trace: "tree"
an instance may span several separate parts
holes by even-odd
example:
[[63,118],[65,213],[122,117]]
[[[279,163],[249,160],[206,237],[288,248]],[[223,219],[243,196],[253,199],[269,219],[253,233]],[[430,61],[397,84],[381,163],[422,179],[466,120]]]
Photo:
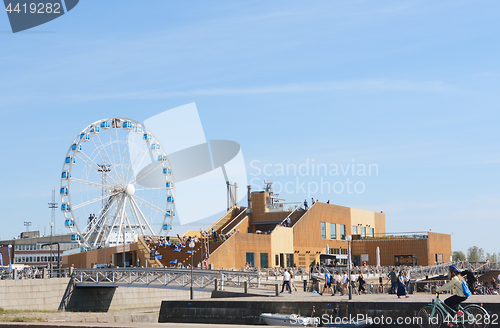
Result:
[[456,262],[457,261],[462,261],[466,260],[466,255],[461,251],[454,251],[452,255],[452,260]]
[[483,249],[476,246],[472,246],[474,247],[469,247],[467,253],[467,260],[470,262],[474,262],[483,261],[485,260],[484,255],[484,251]]
[[490,254],[491,253],[486,253],[486,259],[488,259],[491,263],[495,263],[498,262],[499,259],[498,254],[494,253]]

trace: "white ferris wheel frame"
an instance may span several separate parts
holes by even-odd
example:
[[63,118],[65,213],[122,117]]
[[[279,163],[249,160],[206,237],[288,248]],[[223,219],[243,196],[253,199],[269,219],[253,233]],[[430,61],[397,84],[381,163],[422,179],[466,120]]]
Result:
[[[118,231],[116,245],[118,245],[122,229],[124,234],[127,228],[131,229],[130,219],[125,214],[126,204],[130,203],[129,207],[134,215],[143,235],[147,235],[141,223],[141,218],[152,236],[155,232],[151,224],[143,213],[138,203],[163,215],[163,221],[158,235],[167,234],[171,229],[173,218],[175,214],[175,182],[169,159],[161,143],[145,125],[132,119],[123,117],[113,117],[99,120],[89,125],[75,137],[66,154],[62,168],[60,188],[61,204],[61,209],[65,217],[65,226],[69,228],[75,239],[82,245],[89,249],[93,249],[99,246],[105,247],[109,242],[110,230],[106,238],[103,231],[98,231],[98,225],[87,224],[84,229],[80,229],[75,219],[73,210],[107,198],[109,202],[99,212],[98,218],[101,223],[111,223],[112,228],[116,225],[119,217]],[[106,129],[125,129],[121,126],[125,122],[133,125],[128,133],[137,133],[131,130],[141,127],[143,136],[149,135],[143,140],[147,145],[146,149],[150,151],[153,144],[159,145],[159,149],[153,149],[159,157],[163,156],[164,160],[160,161],[162,170],[167,169],[169,174],[164,174],[165,179],[164,188],[143,187],[142,190],[165,189],[167,198],[171,197],[171,202],[165,200],[166,208],[162,209],[137,196],[133,197],[124,190],[113,190],[109,189],[106,195],[73,206],[71,199],[71,182],[87,184],[96,187],[105,187],[100,183],[82,180],[71,176],[75,159],[79,158],[86,165],[96,172],[99,167],[90,157],[81,150],[85,140],[94,140],[92,135],[98,135],[102,122],[109,122],[110,126]],[[100,146],[94,142],[95,150],[91,155],[97,150],[102,159],[101,148],[105,151],[105,147],[120,141],[116,132],[117,139],[104,143],[99,137]],[[117,203],[117,209],[112,222],[108,222],[107,213],[112,208],[113,203]],[[98,234],[93,242],[90,240],[92,232]],[[85,161],[79,154],[84,154],[91,163]],[[113,126],[115,121],[120,121],[120,127]],[[110,163],[116,166],[107,153],[106,155]],[[91,130],[97,127],[98,132],[92,134]],[[154,165],[150,175],[159,166]],[[69,210],[65,210],[62,206],[69,206]],[[67,177],[62,177],[66,171]],[[122,241],[126,243],[125,235]],[[103,243],[98,241],[105,238]],[[90,231],[86,231],[91,225]],[[127,182],[122,179],[122,183]],[[136,179],[133,177],[134,184]],[[69,163],[66,162],[69,157]],[[66,188],[66,192],[62,191]]]

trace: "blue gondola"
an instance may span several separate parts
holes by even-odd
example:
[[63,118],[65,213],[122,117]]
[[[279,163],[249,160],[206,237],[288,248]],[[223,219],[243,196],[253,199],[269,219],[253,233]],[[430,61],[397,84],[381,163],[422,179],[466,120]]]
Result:
[[68,189],[67,187],[63,187],[61,188],[60,189],[60,195],[67,196],[68,194]]
[[162,230],[167,231],[171,230],[171,229],[168,224],[164,224],[162,228]]
[[72,236],[71,234],[71,241],[77,241],[81,240],[81,236],[77,234],[73,234]]
[[67,164],[71,164],[69,165],[74,164],[75,164],[75,158],[70,157],[66,157],[65,162]]
[[138,134],[142,134],[144,132],[142,127],[140,126],[136,126],[134,129],[134,133]]
[[80,139],[85,142],[91,141],[89,140],[91,139],[89,134],[82,133],[81,135],[80,133]]
[[89,133],[98,134],[100,130],[99,131],[99,126],[93,126],[90,131],[91,132]]
[[[82,252],[86,252],[90,250],[90,248],[86,247],[81,247],[80,250]],[[80,240],[79,238],[78,240]]]
[[61,206],[61,211],[65,212],[69,212],[70,210],[70,205],[67,203],[63,203]]
[[168,196],[167,198],[167,202],[170,203],[174,203],[174,196]]
[[81,151],[81,147],[82,149],[81,145],[78,145],[75,143],[71,145],[73,146],[71,147],[72,151]]
[[158,143],[155,143],[151,144],[151,150],[160,150],[160,145]]
[[166,175],[171,175],[171,169],[169,168],[163,168],[163,174]]
[[74,227],[75,225],[75,223],[73,219],[69,219],[65,220],[65,227],[70,228]]
[[105,122],[101,122],[100,127],[103,129],[108,129],[112,126],[111,125],[110,121],[103,121]]
[[166,184],[166,188],[171,189],[169,188],[173,188],[173,183],[171,182],[167,182]]
[[143,140],[147,141],[151,141],[152,139],[152,135],[150,134],[145,133],[144,135],[143,133]]
[[69,172],[70,171],[63,171],[61,175],[61,178],[66,180],[70,178],[71,176]]
[[123,129],[129,130],[133,128],[134,126],[134,124],[130,121],[126,120],[128,121],[124,121],[122,127],[123,125]]
[[158,161],[161,162],[165,162],[167,159],[168,158],[164,155],[159,155],[158,157]]
[[175,215],[174,214],[173,210],[167,210],[166,213],[166,217],[171,218]]

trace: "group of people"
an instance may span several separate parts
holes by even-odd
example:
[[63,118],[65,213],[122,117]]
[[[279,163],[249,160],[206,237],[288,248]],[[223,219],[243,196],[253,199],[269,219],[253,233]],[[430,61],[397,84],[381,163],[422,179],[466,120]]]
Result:
[[388,274],[388,278],[391,282],[391,287],[390,294],[396,294],[400,299],[402,295],[406,297],[404,298],[408,298],[409,285],[411,280],[410,277],[409,273],[406,271],[399,271],[398,275],[397,273],[396,275],[395,269],[394,267],[391,272]]
[[[218,234],[213,228],[210,233],[212,238],[212,241],[215,242],[220,241],[224,241],[228,239],[231,236],[236,233],[239,233],[239,230],[235,229],[234,229],[230,232],[226,234]],[[207,237],[209,237],[209,233],[208,232],[206,233],[202,232],[202,236]]]
[[[309,209],[307,199],[305,199],[303,205],[304,203],[304,209],[307,210]],[[315,203],[319,201],[318,200],[313,198],[311,198],[311,206],[315,204]],[[330,200],[329,199],[326,203],[326,204],[330,204]]]
[[[322,296],[326,289],[326,295],[331,289],[331,295],[333,296],[337,293],[344,295],[349,287],[349,277],[348,273],[345,269],[341,275],[339,271],[336,271],[333,276],[328,270],[324,275],[325,281],[323,289],[319,294]],[[364,279],[363,274],[359,274],[357,278],[353,271],[351,271],[350,280],[350,285],[353,292],[358,295],[366,292],[365,287],[366,282]],[[356,282],[358,287],[356,290]]]

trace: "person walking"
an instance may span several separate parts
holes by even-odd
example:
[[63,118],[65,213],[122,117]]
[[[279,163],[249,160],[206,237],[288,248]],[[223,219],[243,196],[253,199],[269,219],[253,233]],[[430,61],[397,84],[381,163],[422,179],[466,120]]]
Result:
[[358,290],[356,288],[356,281],[357,279],[355,274],[354,271],[351,271],[351,277],[350,275],[351,281],[351,287],[353,292],[357,295],[359,295]]
[[308,204],[306,198],[304,201],[304,206],[305,210],[308,210]]
[[388,274],[388,278],[391,282],[391,287],[390,294],[396,294],[397,284],[398,278],[396,273],[395,272],[395,268],[393,268],[391,272]]
[[[347,271],[344,270],[343,272],[342,279],[342,295],[344,295],[345,294],[348,287],[348,282],[349,282],[348,278]],[[348,291],[347,292],[348,294]]]
[[405,296],[407,298],[409,297],[406,292],[404,276],[402,271],[400,271],[398,276],[397,285],[397,294],[398,298],[401,298],[401,296]]
[[404,279],[404,282],[407,295],[409,293],[410,277],[408,271],[405,271],[403,275]]
[[[329,271],[328,270],[325,274],[325,282],[323,290],[320,294],[319,292],[320,296],[321,294],[322,296],[325,291],[325,288],[328,295],[328,291],[331,289],[332,283],[332,277]],[[334,293],[332,288],[332,290],[332,296]]]
[[331,295],[334,296],[336,292],[339,293],[340,293],[343,295],[342,287],[341,286],[342,282],[342,278],[339,272],[340,271],[336,271],[334,277],[335,289],[333,294]]
[[361,272],[357,280],[358,284],[358,293],[360,294],[363,293],[361,292],[366,293],[365,287],[364,286],[366,282],[365,281]]
[[292,292],[290,281],[291,276],[287,269],[283,274],[283,282],[282,289],[280,293],[283,293],[285,286],[288,288],[289,292],[289,293],[293,293]]

